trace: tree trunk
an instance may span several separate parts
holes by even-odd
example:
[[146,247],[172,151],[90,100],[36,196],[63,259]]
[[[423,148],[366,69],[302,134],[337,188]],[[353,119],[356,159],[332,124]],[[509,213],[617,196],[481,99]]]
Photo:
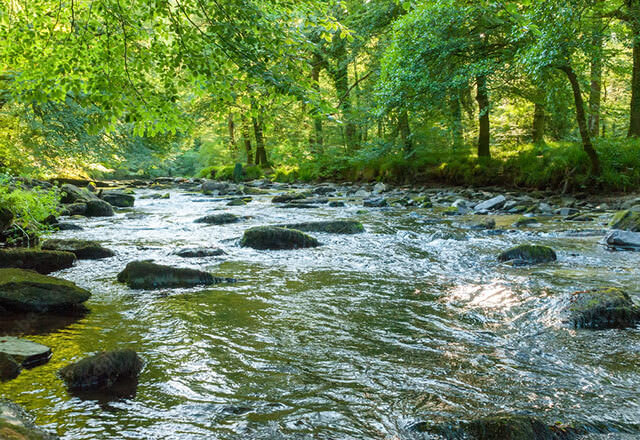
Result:
[[353,111],[349,87],[348,63],[345,42],[339,40],[338,47],[335,52],[335,56],[337,60],[337,66],[332,70],[332,75],[342,116],[344,127],[344,137],[347,148],[352,151],[358,148],[356,127],[352,120],[353,116]]
[[476,98],[479,109],[479,125],[478,148],[478,156],[481,157],[490,158],[490,130],[489,107],[490,104],[489,99],[487,85],[487,79],[485,75],[481,75],[476,78],[477,88],[477,93]]
[[[313,127],[313,131],[310,137],[310,147],[311,151],[317,154],[323,150],[323,129],[322,116],[318,114],[318,110],[312,110]],[[314,55],[312,65],[311,76],[314,91],[319,94],[319,79],[321,68],[321,63],[322,61],[319,55]]]
[[257,117],[252,117],[252,119],[254,130],[254,134],[256,141],[256,149],[255,164],[263,167],[267,167],[268,163],[264,141],[263,134],[263,126],[262,115]]
[[599,135],[601,96],[603,53],[603,38],[600,32],[602,24],[601,20],[596,21],[596,29],[593,36],[593,41],[596,51],[591,62],[590,71],[590,78],[591,82],[590,86],[589,105],[589,131],[591,136],[596,137]]
[[230,150],[235,154],[237,153],[238,147],[237,149],[237,144],[235,138],[235,126],[234,122],[233,115],[231,112],[228,116],[228,124],[229,142]]
[[243,142],[244,142],[247,158],[247,166],[253,165],[253,156],[249,128],[246,118],[243,114],[241,117],[242,129]]
[[458,93],[453,95],[450,100],[451,118],[452,118],[451,129],[453,145],[454,150],[458,149],[463,145],[464,141],[463,137],[462,114],[461,102],[460,97]]
[[538,103],[534,103],[534,111],[532,129],[532,133],[533,143],[536,144],[544,142],[545,123],[546,117],[545,113],[545,109],[543,105]]
[[601,172],[599,159],[597,153],[593,147],[590,136],[586,119],[583,100],[580,85],[576,74],[571,66],[565,66],[561,68],[566,74],[571,84],[573,93],[576,110],[576,115],[583,146],[583,148],[589,157],[591,164],[591,168],[592,174],[598,176]]
[[413,143],[411,137],[411,132],[409,122],[408,113],[405,108],[399,113],[398,123],[398,127],[404,150],[408,153],[413,150]]
[[630,113],[630,120],[628,133],[628,137],[640,137],[640,23],[632,25],[633,35],[633,64],[632,75]]

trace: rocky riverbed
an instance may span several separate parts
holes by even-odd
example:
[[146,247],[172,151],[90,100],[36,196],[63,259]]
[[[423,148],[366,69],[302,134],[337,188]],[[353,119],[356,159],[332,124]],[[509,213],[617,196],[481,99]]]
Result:
[[[637,438],[640,434],[640,369],[639,301],[640,197],[598,197],[592,194],[560,195],[486,189],[396,187],[352,184],[290,185],[259,181],[244,184],[165,178],[152,181],[119,182],[88,190],[78,185],[65,184],[64,216],[51,221],[60,226],[34,250],[0,250],[0,308],[0,335],[35,344],[47,357],[30,366],[0,359],[0,370],[9,372],[0,387],[0,395],[29,411],[40,428],[25,422],[21,429],[39,429],[64,439],[246,439],[298,438],[302,439],[551,438]],[[62,285],[69,293],[57,307],[21,287],[20,301],[16,301],[16,281],[25,269],[35,270],[25,283],[58,292]]]

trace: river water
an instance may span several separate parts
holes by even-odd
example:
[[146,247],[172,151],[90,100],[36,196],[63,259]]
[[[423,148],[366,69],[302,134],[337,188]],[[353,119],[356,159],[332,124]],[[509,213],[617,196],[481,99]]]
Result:
[[[573,291],[605,286],[621,286],[640,302],[639,253],[607,251],[600,243],[605,216],[593,223],[573,223],[551,218],[542,225],[516,230],[510,227],[515,216],[496,216],[499,232],[469,230],[465,224],[471,217],[445,217],[432,209],[364,208],[357,200],[342,208],[282,209],[270,202],[271,195],[257,196],[247,206],[231,207],[213,197],[172,190],[169,200],[146,200],[138,197],[155,191],[139,190],[135,208],[120,211],[112,218],[75,220],[85,230],[58,232],[53,237],[93,239],[118,252],[115,258],[82,262],[55,274],[92,291],[88,315],[64,321],[15,328],[14,332],[51,347],[54,355],[48,364],[23,372],[17,379],[0,385],[0,393],[34,413],[37,423],[67,439],[408,439],[429,438],[412,428],[417,422],[438,423],[467,420],[499,412],[533,414],[548,423],[571,423],[614,434],[594,438],[638,438],[640,431],[640,331],[636,330],[574,331],[563,322],[562,308]],[[55,372],[61,367],[98,351],[133,347],[146,362],[135,393],[121,397],[70,395]],[[322,248],[288,251],[261,251],[238,247],[237,240],[249,226],[322,219],[359,219],[367,231],[357,235],[314,234],[323,244]],[[159,263],[207,270],[217,275],[238,278],[241,282],[204,288],[134,291],[116,281],[116,275],[131,260],[152,259]],[[550,245],[558,252],[559,262],[526,268],[496,263],[497,252],[524,242]],[[179,247],[221,246],[228,255],[186,260],[170,254]],[[235,225],[211,226],[193,223],[196,218],[215,212],[229,212],[250,217]]]

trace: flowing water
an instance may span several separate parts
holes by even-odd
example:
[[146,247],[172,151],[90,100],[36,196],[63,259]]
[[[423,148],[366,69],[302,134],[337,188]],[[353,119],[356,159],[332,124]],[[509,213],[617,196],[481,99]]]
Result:
[[[23,372],[17,379],[0,385],[0,395],[13,399],[35,415],[37,423],[67,439],[409,439],[427,437],[411,428],[418,422],[437,423],[471,419],[499,412],[526,412],[551,423],[559,421],[611,432],[606,438],[638,438],[640,429],[640,330],[576,331],[563,322],[562,308],[572,292],[601,286],[620,286],[640,302],[639,253],[607,251],[601,244],[601,221],[584,225],[551,219],[541,226],[512,231],[513,217],[496,217],[507,232],[473,231],[463,225],[467,218],[444,217],[431,209],[363,208],[360,201],[343,208],[283,209],[270,203],[270,196],[256,196],[248,206],[230,207],[215,198],[173,190],[169,200],[136,199],[136,206],[111,218],[76,220],[85,230],[54,233],[54,237],[96,239],[117,252],[117,257],[95,261],[79,261],[74,267],[55,274],[92,291],[88,315],[62,321],[27,323],[13,328],[14,332],[51,347],[54,355],[48,364]],[[133,347],[146,361],[135,393],[125,390],[121,396],[71,396],[55,373],[60,367],[99,351]],[[367,233],[355,235],[314,234],[324,245],[319,248],[289,251],[259,251],[237,246],[244,229],[256,225],[345,218],[362,220]],[[202,288],[138,291],[117,283],[116,275],[130,260],[153,259],[159,263],[207,270],[217,275],[238,278],[241,282]],[[549,245],[558,251],[559,262],[527,268],[496,263],[496,253],[524,241]],[[221,246],[228,255],[185,260],[170,254],[179,247]],[[250,217],[237,225],[211,226],[194,223],[195,218],[214,212],[230,212]],[[154,191],[140,190],[137,197]]]

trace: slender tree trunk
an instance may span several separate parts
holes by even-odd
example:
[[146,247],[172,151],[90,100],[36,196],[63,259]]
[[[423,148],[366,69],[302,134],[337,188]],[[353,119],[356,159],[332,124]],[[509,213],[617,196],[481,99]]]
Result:
[[242,135],[247,157],[247,166],[253,165],[253,157],[251,141],[249,128],[248,123],[246,117],[242,114],[241,121]]
[[353,116],[353,111],[349,87],[348,63],[346,50],[345,41],[339,40],[337,48],[334,53],[337,60],[337,66],[331,71],[342,116],[344,129],[344,134],[345,144],[349,150],[354,150],[358,148],[356,127],[352,120]]
[[413,143],[411,137],[411,133],[407,109],[402,109],[399,115],[398,122],[398,127],[404,150],[408,153],[413,150]]
[[478,148],[478,156],[483,157],[490,158],[490,129],[489,108],[490,104],[487,86],[487,79],[485,75],[481,75],[476,78],[477,86],[477,92],[476,99],[479,109],[479,125]]
[[603,38],[600,31],[602,24],[601,20],[598,20],[595,25],[596,29],[593,36],[593,43],[596,49],[596,52],[591,62],[590,71],[590,79],[589,112],[589,131],[591,136],[597,137],[599,134],[601,99],[602,70],[603,68]]
[[545,124],[546,120],[545,109],[543,105],[536,102],[534,105],[534,111],[532,129],[532,136],[534,144],[545,142],[544,141]]
[[450,101],[451,119],[452,117],[451,129],[453,145],[454,150],[459,148],[464,144],[463,135],[462,114],[462,110],[460,97],[457,93],[451,97]]
[[234,154],[235,155],[238,151],[238,147],[235,138],[235,126],[234,122],[233,115],[231,112],[228,116],[227,124],[228,128],[229,138],[229,143],[230,149]]
[[632,25],[633,35],[633,62],[632,75],[630,111],[630,120],[628,133],[628,137],[640,137],[640,23]]
[[263,125],[262,116],[258,116],[256,117],[252,117],[252,119],[254,130],[254,134],[256,141],[256,154],[255,163],[263,167],[267,167],[268,163],[265,146],[263,135]]
[[[310,137],[310,147],[311,151],[317,154],[323,150],[323,129],[322,116],[314,109],[312,111],[313,127],[313,131]],[[315,53],[312,64],[311,77],[313,84],[314,91],[319,94],[319,80],[321,69],[321,57]]]
[[573,93],[576,110],[576,115],[583,146],[583,148],[589,157],[591,164],[591,168],[592,174],[599,176],[601,171],[599,158],[592,144],[588,128],[580,85],[576,74],[571,66],[565,66],[560,69],[565,72],[571,84]]

